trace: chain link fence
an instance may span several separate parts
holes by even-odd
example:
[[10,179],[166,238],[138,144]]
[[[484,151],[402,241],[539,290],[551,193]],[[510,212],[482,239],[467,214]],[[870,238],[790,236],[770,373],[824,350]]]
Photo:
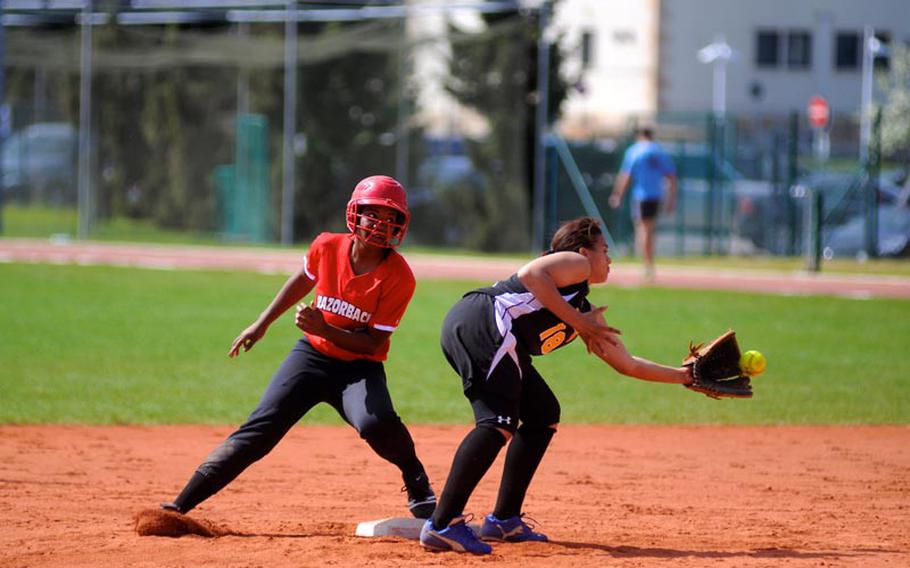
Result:
[[[37,10],[27,25],[5,27],[4,102],[0,116],[0,235],[71,239],[84,231],[87,238],[138,241],[229,243],[278,243],[289,210],[293,241],[307,241],[321,231],[344,231],[344,207],[357,180],[379,172],[396,176],[407,186],[413,216],[407,244],[489,251],[527,251],[531,247],[538,15],[489,3],[489,12],[410,12],[407,17],[301,18],[292,50],[296,64],[293,131],[285,137],[285,64],[288,56],[282,10],[258,21],[247,12],[183,11],[192,21],[165,23],[127,21],[114,10],[93,15],[90,48],[90,117],[85,164],[79,162],[81,92],[85,58],[79,56],[83,30],[75,13]],[[850,115],[836,113],[829,131],[814,131],[800,112],[785,116],[731,115],[719,119],[708,113],[668,113],[646,118],[678,166],[681,194],[675,214],[660,218],[658,252],[663,255],[720,254],[798,255],[805,251],[805,200],[814,191],[824,196],[820,229],[826,256],[907,255],[907,185],[899,169],[881,165],[880,151],[860,162],[859,125]],[[606,204],[625,148],[639,117],[631,117],[627,133],[611,139],[567,142],[584,187],[580,187],[552,146],[546,154],[545,236],[561,221],[587,212],[581,190],[603,217],[620,253],[633,254],[633,229],[627,205],[614,211]],[[551,120],[568,90],[556,71],[550,83]],[[288,146],[293,168],[290,197],[282,192]],[[86,195],[79,197],[79,171],[87,172]],[[552,49],[553,69],[559,69],[560,49]]]

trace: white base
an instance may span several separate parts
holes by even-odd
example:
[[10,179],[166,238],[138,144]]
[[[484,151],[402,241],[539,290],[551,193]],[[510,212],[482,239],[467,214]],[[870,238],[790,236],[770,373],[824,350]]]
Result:
[[[355,533],[356,536],[367,537],[384,537],[388,536],[399,537],[418,541],[421,528],[426,521],[423,519],[397,517],[399,518],[388,518],[371,521],[365,521],[358,524]],[[472,523],[468,525],[476,532],[479,533],[481,525]]]

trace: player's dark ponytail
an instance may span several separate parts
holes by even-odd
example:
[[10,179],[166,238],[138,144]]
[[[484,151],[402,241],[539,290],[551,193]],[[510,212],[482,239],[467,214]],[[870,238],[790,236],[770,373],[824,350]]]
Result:
[[564,251],[576,252],[581,248],[593,248],[598,237],[603,234],[598,221],[591,217],[584,216],[563,223],[555,233],[551,241],[550,247],[543,255]]

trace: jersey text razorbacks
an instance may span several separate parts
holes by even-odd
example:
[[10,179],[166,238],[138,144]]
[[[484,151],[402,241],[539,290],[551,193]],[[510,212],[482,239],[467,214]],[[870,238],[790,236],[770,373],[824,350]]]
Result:
[[317,295],[316,303],[316,307],[321,310],[336,314],[361,323],[369,323],[372,313],[364,311],[350,303],[340,299],[321,295]]

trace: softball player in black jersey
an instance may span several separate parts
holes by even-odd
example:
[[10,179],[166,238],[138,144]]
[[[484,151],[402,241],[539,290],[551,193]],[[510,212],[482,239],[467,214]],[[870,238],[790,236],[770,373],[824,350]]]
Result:
[[[446,358],[462,379],[464,393],[473,408],[476,426],[460,444],[434,515],[422,527],[420,541],[424,548],[486,554],[493,549],[482,540],[517,542],[548,540],[525,521],[521,509],[528,488],[560,420],[560,406],[553,392],[532,364],[532,356],[545,355],[568,344],[580,336],[588,349],[623,374],[643,380],[679,384],[692,382],[687,368],[665,366],[631,355],[618,337],[619,331],[607,325],[602,315],[605,308],[592,306],[588,300],[589,283],[601,283],[607,279],[611,262],[601,229],[595,219],[584,217],[563,224],[555,235],[548,252],[520,268],[515,275],[490,287],[469,291],[447,314],[442,328],[441,345]],[[468,499],[505,444],[510,441],[496,505],[484,519],[479,536],[467,525],[463,511]]]

